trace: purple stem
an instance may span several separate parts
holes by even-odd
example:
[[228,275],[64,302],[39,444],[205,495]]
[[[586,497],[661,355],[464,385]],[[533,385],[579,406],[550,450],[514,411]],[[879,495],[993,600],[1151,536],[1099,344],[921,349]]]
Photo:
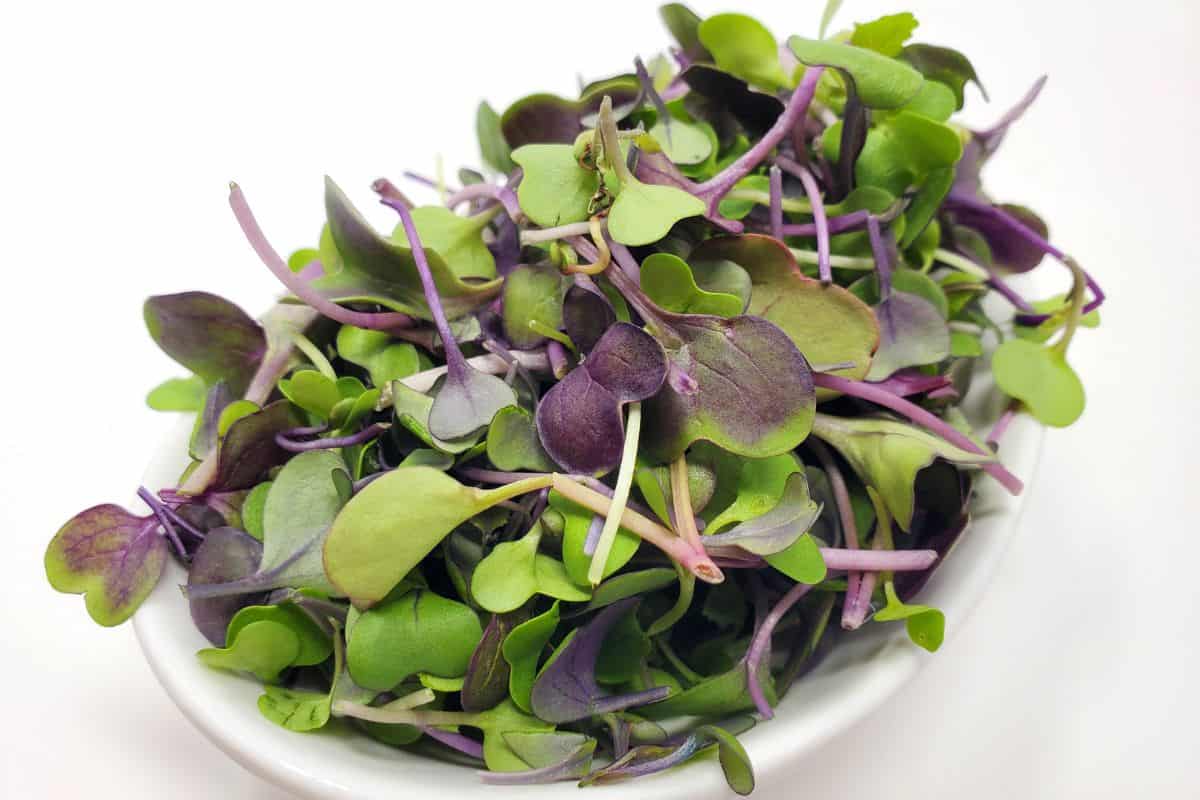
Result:
[[745,658],[749,692],[759,713],[767,720],[773,717],[773,711],[765,696],[758,674],[760,666],[770,653],[771,636],[774,629],[786,614],[813,586],[807,584],[798,583],[783,596],[771,610],[755,634]]
[[404,177],[415,182],[436,190],[440,187],[436,181],[428,177],[410,170],[406,170],[401,173]]
[[252,213],[239,186],[231,182],[229,201],[238,222],[249,243],[264,264],[287,289],[303,302],[330,319],[357,327],[378,330],[385,330],[408,327],[414,324],[413,318],[406,314],[395,312],[360,312],[347,309],[326,298],[291,270],[286,263],[270,245]]
[[482,761],[484,757],[482,744],[464,735],[430,726],[419,726],[422,733],[439,742],[455,750]]
[[352,494],[356,494],[373,482],[392,471],[392,469],[384,469],[361,478],[352,484]]
[[415,206],[395,185],[385,178],[380,178],[375,181],[372,188],[380,195],[405,205],[410,208]]
[[509,188],[488,183],[470,184],[446,198],[445,205],[449,208],[453,208],[461,203],[483,198],[495,200],[501,204],[510,218],[515,222],[520,220],[522,212],[516,194]]
[[1010,286],[999,277],[993,276],[986,281],[990,287],[996,291],[1016,308],[1022,311],[1031,312],[1035,312],[1034,307],[1022,297]]
[[157,519],[169,541],[171,542],[180,558],[187,558],[187,553],[162,504],[157,498],[144,487],[139,487],[137,494],[151,509]]
[[[818,269],[820,280],[827,285],[832,282],[832,277],[830,261],[830,232],[821,193],[816,181],[810,170],[794,163],[797,176],[800,180],[810,203],[814,220],[813,224],[815,228],[818,256]],[[784,157],[783,163],[792,163]]]
[[[957,447],[972,453],[989,455],[969,438],[935,415],[916,405],[891,393],[865,382],[851,380],[823,373],[815,373],[814,384],[819,387],[826,388],[878,404],[904,416],[929,430]],[[1023,489],[1023,482],[999,463],[981,464],[982,469],[995,478],[1013,495],[1020,494]]]
[[738,182],[763,162],[774,148],[787,137],[797,122],[803,119],[811,103],[824,68],[814,67],[806,70],[801,83],[793,93],[781,115],[761,139],[745,153],[720,173],[696,188],[696,194],[708,204],[708,216],[719,217],[717,209],[720,201]]
[[[958,205],[984,215],[1001,224],[1032,246],[1040,249],[1057,260],[1064,263],[1067,257],[1065,253],[1053,245],[1015,217],[1004,210],[961,191],[952,191],[947,200],[953,205]],[[1095,280],[1084,270],[1086,283],[1094,299],[1084,306],[1081,313],[1085,314],[1095,310],[1101,306],[1106,296]],[[1018,315],[1017,320],[1022,325],[1038,325],[1050,318],[1050,314]]]
[[627,275],[636,280],[640,280],[640,265],[626,246],[607,238],[608,244],[612,257]]
[[845,571],[875,572],[884,571],[900,572],[923,571],[933,565],[939,559],[936,550],[878,550],[831,548],[819,548],[828,570]]
[[315,450],[339,448],[362,444],[378,436],[392,426],[387,423],[374,423],[354,434],[340,437],[320,438],[305,442],[296,441],[288,437],[288,432],[277,433],[274,440],[279,447],[289,452],[298,453]]
[[[838,512],[846,544],[849,549],[856,550],[859,546],[858,530],[848,489],[844,476],[828,447],[822,442],[814,437],[809,442],[810,447],[816,456],[827,476]],[[852,571],[847,576],[847,589],[842,622],[844,628],[851,599],[858,596],[863,575],[857,571]]]
[[1038,97],[1047,80],[1047,76],[1043,75],[1037,79],[1021,100],[1008,111],[990,128],[976,132],[976,136],[984,141],[986,150],[990,152],[995,150],[1007,129],[1021,117]]
[[997,421],[985,439],[991,448],[997,448],[1000,440],[1004,435],[1017,412],[1017,405],[1013,404],[1008,407]]
[[604,519],[598,515],[594,515],[590,523],[584,543],[583,548],[585,555],[592,556],[595,552],[604,524]]
[[880,224],[877,216],[869,215],[867,222],[867,226],[870,243],[878,274],[880,299],[885,302],[890,296],[892,285],[892,265],[889,251],[884,241]]
[[781,240],[783,239],[782,176],[782,172],[778,164],[774,164],[768,169],[770,202],[769,209],[771,235],[775,238]]
[[[827,234],[836,234],[854,230],[866,224],[871,213],[865,209],[846,214],[827,218],[825,228]],[[815,220],[811,223],[787,224],[783,225],[783,233],[787,236],[812,237],[820,235],[820,228]],[[813,203],[813,210],[816,211],[817,206]],[[776,163],[782,163],[779,156]],[[822,212],[824,212],[824,207],[822,203]]]
[[405,205],[383,196],[381,202],[396,211],[400,217],[420,278],[425,296],[439,334],[442,340],[448,375],[452,378],[457,378],[470,370],[449,325],[414,221],[410,211]]
[[552,373],[556,379],[560,380],[566,375],[570,368],[569,362],[566,350],[563,344],[554,340],[552,340],[547,343],[546,349],[550,364]]

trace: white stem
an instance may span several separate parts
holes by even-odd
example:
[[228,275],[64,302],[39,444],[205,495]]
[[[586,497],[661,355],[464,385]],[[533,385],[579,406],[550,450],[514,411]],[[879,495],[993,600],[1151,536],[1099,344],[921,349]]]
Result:
[[635,469],[641,421],[641,407],[639,402],[630,403],[627,421],[624,449],[617,480],[608,513],[589,568],[588,577],[593,586],[600,583],[625,510],[632,484]]

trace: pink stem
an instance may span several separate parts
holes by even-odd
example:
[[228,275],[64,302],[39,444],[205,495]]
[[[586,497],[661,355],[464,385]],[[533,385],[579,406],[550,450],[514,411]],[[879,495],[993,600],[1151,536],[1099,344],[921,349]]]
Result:
[[415,322],[409,315],[397,312],[359,312],[346,309],[323,296],[289,268],[286,263],[270,245],[252,213],[239,186],[231,183],[229,201],[242,231],[260,259],[285,287],[299,299],[325,316],[336,321],[358,327],[379,330],[409,327]]
[[[844,476],[826,445],[814,437],[808,442],[827,475],[838,511],[847,547],[851,549],[858,549],[859,545],[857,525]],[[858,597],[863,576],[861,572],[852,571],[847,574],[847,588],[843,611],[842,626],[846,626],[852,599]]]
[[828,221],[819,187],[810,170],[784,157],[776,157],[776,164],[787,170],[801,181],[812,209],[814,230],[817,242],[818,260],[818,271],[820,280],[827,285],[832,282],[830,258],[830,233]]
[[453,208],[461,203],[483,198],[495,200],[501,204],[511,219],[515,222],[521,218],[522,212],[516,194],[509,188],[487,183],[480,183],[466,186],[448,197],[445,203],[448,208]]
[[[866,383],[823,373],[815,373],[814,384],[819,387],[829,389],[872,402],[897,412],[929,430],[952,444],[971,453],[992,455],[981,448],[966,436],[935,415],[916,405],[887,391]],[[1023,482],[998,462],[980,465],[983,470],[992,476],[1014,495],[1020,494],[1023,489]]]
[[923,571],[933,565],[939,559],[935,550],[877,550],[830,548],[819,548],[828,570],[874,572],[882,571],[903,572]]
[[769,210],[771,234],[775,239],[783,240],[782,175],[780,167],[776,164],[771,166],[768,172],[769,180],[770,205]]
[[759,713],[766,719],[773,718],[773,710],[767,701],[758,674],[762,662],[769,656],[772,632],[786,614],[813,586],[806,584],[798,583],[785,594],[770,611],[755,633],[745,659],[749,692]]

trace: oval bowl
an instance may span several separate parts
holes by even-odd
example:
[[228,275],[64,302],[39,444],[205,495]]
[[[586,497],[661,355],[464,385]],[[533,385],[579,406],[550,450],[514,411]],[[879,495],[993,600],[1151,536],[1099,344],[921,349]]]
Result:
[[[511,787],[484,785],[474,771],[385,746],[336,723],[317,733],[300,734],[285,730],[260,716],[256,704],[262,689],[256,681],[208,668],[194,654],[209,644],[194,627],[178,586],[187,579],[184,570],[172,560],[165,576],[134,618],[137,637],[153,672],[185,716],[226,754],[247,769],[301,797],[323,800],[364,800],[429,797],[432,792],[462,800],[473,798],[573,798],[582,790],[589,797],[608,794],[649,800],[723,798],[731,796],[714,759],[708,758],[682,768],[620,784],[579,790],[573,783]],[[740,736],[759,777],[795,767],[805,754],[867,715],[912,678],[931,656],[908,641],[903,625],[869,625],[843,638],[814,670],[796,682],[779,706],[775,718]],[[1010,496],[988,476],[978,478],[970,525],[918,598],[945,611],[947,638],[959,630],[983,594],[1020,520],[1023,498]],[[1004,436],[1004,462],[1012,471],[1028,484],[1040,454],[1044,429],[1028,416],[1018,414]],[[185,419],[161,445],[148,468],[143,484],[155,488],[172,485],[183,467],[190,421]],[[978,431],[997,417],[1002,399],[980,376],[963,406]]]

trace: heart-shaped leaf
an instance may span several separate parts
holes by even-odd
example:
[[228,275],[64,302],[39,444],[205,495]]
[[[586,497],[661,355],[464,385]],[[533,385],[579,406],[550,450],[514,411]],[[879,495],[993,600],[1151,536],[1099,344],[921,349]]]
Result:
[[467,606],[442,597],[428,590],[414,589],[401,596],[362,613],[351,631],[347,652],[348,667],[355,682],[364,687],[381,691],[390,690],[406,678],[420,671],[443,677],[456,677],[464,674],[483,633],[477,615]]
[[[767,132],[783,112],[783,103],[771,94],[752,90],[746,82],[728,73],[705,64],[691,64],[680,76],[691,91],[684,101],[693,114],[707,119],[715,125],[720,124],[720,117],[726,114],[753,136],[760,137]],[[702,101],[697,109],[697,100]]]
[[874,308],[880,331],[880,344],[867,375],[867,380],[883,380],[901,368],[939,362],[950,355],[950,333],[946,321],[935,306],[923,298],[906,292],[894,291]]
[[661,307],[677,313],[707,314],[724,317],[735,316],[742,313],[744,306],[741,298],[731,294],[717,293],[706,291],[698,286],[691,269],[684,260],[670,253],[655,253],[643,260],[640,276],[641,286],[648,297]]
[[507,275],[502,295],[503,301],[503,320],[505,335],[511,344],[518,349],[529,349],[545,341],[545,337],[531,328],[530,323],[535,322],[549,330],[557,330],[563,325],[563,302],[569,283],[556,268],[548,265],[538,266],[521,265]]
[[715,468],[717,486],[705,533],[716,534],[730,525],[759,517],[774,508],[783,496],[790,476],[804,469],[793,454],[787,453],[760,459],[741,458],[702,442],[693,448],[693,456],[710,464]]
[[1020,400],[1040,422],[1056,427],[1066,427],[1073,423],[1082,415],[1085,405],[1084,389],[1076,373],[1067,362],[1064,354],[1055,347],[1044,347],[1032,341],[1016,338],[1005,341],[998,347],[992,358],[992,371],[998,386],[1007,394]]
[[600,177],[597,171],[584,168],[580,163],[572,144],[527,144],[513,151],[512,159],[523,168],[524,174],[517,191],[521,209],[530,220],[541,227],[552,227],[586,220],[590,217],[591,203],[600,186]]
[[533,417],[529,412],[518,406],[510,406],[498,412],[489,426],[487,437],[487,457],[497,469],[508,471],[522,471],[549,472],[554,470],[555,466],[546,453],[540,441]]
[[679,119],[668,118],[659,120],[651,129],[649,134],[672,162],[679,165],[694,165],[703,162],[711,157],[716,149],[715,136],[707,128],[707,124],[690,122]]
[[479,437],[478,432],[462,438],[453,440],[443,440],[433,435],[429,429],[429,419],[433,406],[433,398],[408,387],[401,381],[392,382],[393,409],[398,422],[427,445],[442,453],[459,454],[469,450],[477,444]]
[[844,289],[834,284],[826,285],[803,275],[788,249],[772,237],[757,235],[710,238],[689,256],[693,265],[712,264],[728,261],[740,266],[749,274],[753,288],[747,313],[764,318],[782,329],[812,364],[829,364],[852,363],[852,367],[835,369],[831,373],[853,379],[865,377],[879,339],[879,329],[870,308]]
[[903,603],[898,597],[892,582],[888,581],[884,586],[887,605],[875,613],[874,620],[881,622],[905,620],[907,632],[914,643],[931,652],[936,652],[940,647],[944,639],[945,617],[944,612],[929,606]]
[[625,403],[643,400],[657,393],[665,380],[667,365],[662,348],[653,337],[630,323],[615,323],[599,340],[586,360],[546,393],[537,407],[536,422],[541,442],[552,459],[569,472],[600,475],[610,472],[620,463],[624,434],[624,424],[620,409]]
[[[255,574],[261,560],[263,549],[261,543],[243,532],[233,528],[223,527],[209,531],[195,553],[188,574],[188,585],[215,584],[239,580]],[[236,613],[246,606],[257,604],[263,596],[248,594],[205,599],[189,598],[189,608],[192,619],[198,630],[217,648],[226,645],[226,633],[230,622]],[[243,505],[243,517],[247,511]]]
[[93,507],[74,516],[54,536],[45,552],[44,564],[47,577],[52,587],[60,592],[85,595],[85,606],[93,620],[103,626],[115,626],[129,618],[157,584],[166,563],[167,544],[158,532],[159,522],[154,516],[138,517],[116,505],[106,504]]
[[337,353],[341,358],[368,370],[372,384],[376,387],[383,387],[394,381],[421,371],[421,362],[417,349],[409,342],[398,342],[385,332],[343,325],[339,330],[336,342]]
[[630,246],[640,246],[654,243],[665,237],[672,227],[681,220],[690,217],[704,215],[706,208],[704,202],[699,198],[676,187],[643,183],[634,179],[626,179],[622,184],[621,190],[611,206],[608,221],[608,231],[615,241]]
[[166,380],[148,393],[146,400],[148,406],[156,411],[199,412],[203,407],[207,392],[204,380],[197,375],[187,378],[174,378]]

